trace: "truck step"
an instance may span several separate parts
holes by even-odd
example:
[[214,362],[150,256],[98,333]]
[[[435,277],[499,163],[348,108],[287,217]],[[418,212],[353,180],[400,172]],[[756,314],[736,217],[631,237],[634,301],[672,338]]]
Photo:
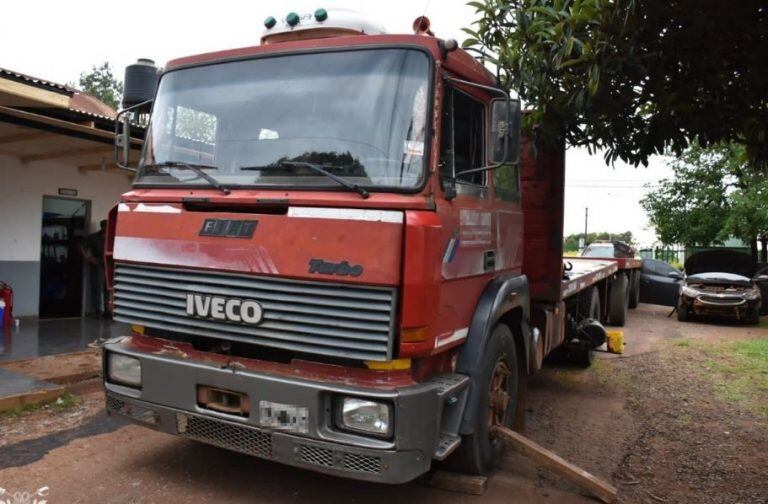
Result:
[[457,374],[444,374],[433,377],[428,381],[431,383],[437,385],[438,396],[440,399],[457,395],[469,385],[469,377],[462,374]]
[[433,456],[433,458],[439,461],[445,460],[461,443],[461,439],[459,435],[443,432],[441,432],[437,447]]

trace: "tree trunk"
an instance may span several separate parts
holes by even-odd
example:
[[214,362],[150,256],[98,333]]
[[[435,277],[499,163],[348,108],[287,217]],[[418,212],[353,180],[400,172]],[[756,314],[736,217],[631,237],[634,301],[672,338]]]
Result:
[[758,255],[757,239],[758,238],[754,237],[750,239],[750,249],[752,257],[756,259],[757,261]]
[[760,239],[761,245],[761,252],[760,261],[764,263],[768,263],[768,235],[761,235]]

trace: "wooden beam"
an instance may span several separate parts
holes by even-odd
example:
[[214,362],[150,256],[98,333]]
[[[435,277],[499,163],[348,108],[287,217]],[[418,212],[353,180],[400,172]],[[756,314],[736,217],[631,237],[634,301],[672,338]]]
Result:
[[60,159],[70,157],[75,157],[84,155],[103,154],[109,154],[113,152],[112,150],[106,150],[109,148],[105,146],[96,147],[81,149],[73,149],[43,153],[28,156],[20,157],[20,159],[23,163],[27,163],[44,160]]
[[31,102],[38,106],[62,108],[68,108],[70,101],[70,95],[47,90],[34,86],[6,78],[0,77],[0,103],[13,102],[17,100],[23,100]]
[[487,487],[487,477],[483,476],[455,473],[438,470],[432,474],[425,476],[425,482],[428,486],[442,490],[473,495],[483,495]]
[[617,489],[586,471],[566,461],[557,455],[518,433],[503,427],[496,426],[491,429],[491,435],[495,436],[504,441],[509,446],[526,456],[538,464],[547,468],[587,490],[604,502],[609,503],[614,502],[617,496]]
[[38,140],[48,138],[54,136],[54,133],[45,132],[41,132],[37,132],[29,133],[23,133],[2,137],[0,137],[0,145],[4,145],[8,144],[15,143]]

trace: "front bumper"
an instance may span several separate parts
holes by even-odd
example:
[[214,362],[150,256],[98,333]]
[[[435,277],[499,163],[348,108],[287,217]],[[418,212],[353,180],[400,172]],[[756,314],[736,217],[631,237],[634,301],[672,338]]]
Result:
[[701,294],[694,297],[682,295],[682,303],[690,309],[695,315],[708,315],[730,317],[741,319],[746,317],[751,313],[760,309],[761,301],[759,298],[750,300],[735,296],[720,296],[709,294]]
[[[110,414],[118,414],[147,427],[290,465],[350,478],[387,483],[402,483],[410,481],[429,470],[433,456],[438,445],[445,400],[445,379],[396,389],[360,388],[285,377],[234,367],[221,368],[208,363],[191,360],[181,355],[149,353],[124,345],[117,338],[104,345],[104,356],[113,351],[141,359],[142,389],[134,389],[105,381],[107,409]],[[394,412],[394,433],[392,439],[378,439],[338,430],[333,423],[333,398],[340,395],[355,396],[390,402]],[[307,408],[308,418],[305,432],[286,432],[281,429],[267,428],[259,423],[259,401],[267,401]],[[251,405],[248,417],[236,416],[202,408],[198,405],[196,392],[198,384],[247,394]]]

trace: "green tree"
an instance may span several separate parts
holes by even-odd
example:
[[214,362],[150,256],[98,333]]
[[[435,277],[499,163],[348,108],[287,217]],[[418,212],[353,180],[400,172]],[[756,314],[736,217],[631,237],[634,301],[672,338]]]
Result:
[[751,244],[754,253],[757,238],[768,234],[768,177],[751,164],[743,146],[735,144],[720,144],[705,148],[694,142],[678,159],[672,162],[674,178],[662,180],[657,190],[646,195],[640,202],[655,228],[661,242],[667,244],[681,244],[688,246],[719,244],[731,236],[737,237]]
[[114,109],[118,109],[122,98],[123,88],[123,82],[116,78],[109,63],[105,62],[99,66],[94,65],[90,71],[81,73],[79,80],[79,89],[100,99],[100,100]]
[[768,52],[768,10],[764,0],[741,0],[727,3],[711,0],[669,0],[661,3],[645,0],[486,0],[469,2],[477,11],[477,20],[465,30],[469,37],[463,45],[481,51],[488,62],[496,65],[502,85],[517,91],[524,102],[534,110],[524,118],[527,129],[536,125],[540,141],[560,143],[564,139],[571,145],[604,150],[607,163],[620,159],[633,164],[646,164],[649,156],[669,151],[680,155],[696,137],[703,146],[733,141],[746,146],[751,160],[764,168],[768,162],[768,74],[765,70],[765,56]]

